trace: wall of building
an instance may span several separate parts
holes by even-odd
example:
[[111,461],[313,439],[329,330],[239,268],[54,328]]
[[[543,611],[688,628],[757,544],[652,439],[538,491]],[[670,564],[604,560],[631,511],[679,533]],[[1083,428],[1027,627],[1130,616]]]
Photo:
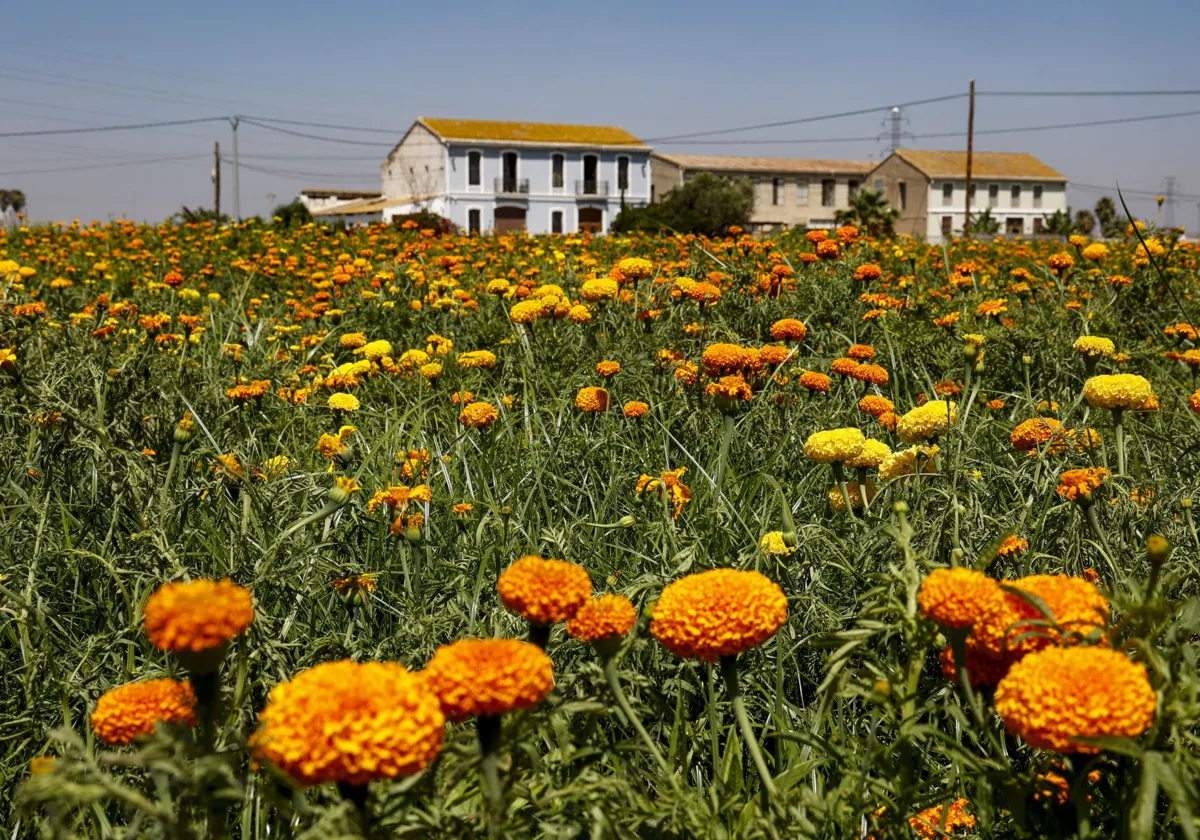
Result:
[[665,195],[682,184],[684,174],[681,167],[662,158],[652,155],[650,160],[651,172],[651,201],[661,201]]
[[[528,181],[528,195],[574,199],[584,177],[584,156],[589,155],[598,157],[596,180],[606,191],[605,198],[619,200],[618,177],[618,158],[629,159],[629,183],[625,195],[627,201],[642,203],[649,202],[650,169],[648,152],[644,150],[620,151],[491,146],[462,144],[455,142],[449,146],[448,194],[456,196],[483,195],[495,193],[496,182],[503,174],[503,157],[506,152],[517,153],[517,181]],[[481,153],[481,183],[477,186],[468,185],[468,154],[473,151]],[[552,180],[552,158],[556,154],[564,155],[563,186],[554,188]]]
[[[865,185],[884,194],[889,207],[901,213],[894,226],[897,233],[902,234],[928,236],[931,219],[929,209],[930,190],[928,178],[919,170],[894,154],[884,161],[865,178]],[[901,202],[901,184],[905,184],[906,202]]]
[[401,142],[389,155],[381,167],[382,192],[385,197],[400,197],[421,196],[440,193],[445,190],[446,178],[446,150],[440,139],[422,125],[416,123]]
[[[848,208],[852,188],[862,188],[865,175],[837,173],[779,173],[754,175],[754,204],[750,220],[752,226],[758,228],[779,227],[833,227],[836,211]],[[826,181],[833,182],[832,203],[824,204],[825,186]],[[780,181],[779,200],[776,204],[776,178]]]
[[[1046,219],[1057,211],[1066,211],[1066,185],[1062,183],[1049,183],[1027,180],[973,179],[975,197],[971,204],[971,214],[976,217],[991,207],[991,216],[999,223],[1001,234],[1030,236],[1041,232]],[[930,239],[942,238],[945,233],[945,218],[950,218],[950,232],[952,236],[960,234],[965,224],[967,191],[964,179],[935,179],[930,183],[927,200],[928,218],[924,233]],[[1015,207],[1011,192],[1014,186],[1020,187],[1019,199]],[[1041,187],[1041,199],[1035,199],[1035,187]],[[947,204],[945,192],[947,185],[951,191],[950,200]],[[991,187],[995,187],[995,197],[991,196]]]

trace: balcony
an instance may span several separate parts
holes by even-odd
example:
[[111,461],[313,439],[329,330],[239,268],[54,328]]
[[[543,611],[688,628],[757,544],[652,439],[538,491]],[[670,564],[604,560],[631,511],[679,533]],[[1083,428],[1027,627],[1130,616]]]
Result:
[[510,196],[527,196],[530,191],[529,180],[504,177],[498,177],[494,179],[494,191],[497,195]]
[[605,180],[584,179],[575,181],[575,194],[578,196],[592,196],[607,197],[609,194],[609,182]]

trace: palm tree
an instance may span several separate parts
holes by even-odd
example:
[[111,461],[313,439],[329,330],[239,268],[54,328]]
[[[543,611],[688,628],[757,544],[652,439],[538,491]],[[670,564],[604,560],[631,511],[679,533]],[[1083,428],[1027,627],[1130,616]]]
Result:
[[1097,223],[1096,216],[1089,210],[1084,208],[1076,212],[1075,217],[1075,231],[1086,236],[1090,236],[1095,228]]
[[1097,201],[1094,210],[1094,214],[1100,225],[1101,236],[1108,238],[1117,237],[1122,234],[1124,225],[1119,219],[1115,203],[1111,197],[1105,196]]
[[1045,228],[1046,232],[1053,235],[1065,237],[1070,235],[1075,232],[1075,224],[1072,219],[1071,214],[1071,209],[1068,207],[1066,211],[1059,210],[1046,218]]
[[870,237],[883,238],[894,235],[894,226],[900,212],[887,206],[886,199],[881,192],[868,189],[859,189],[850,199],[848,208],[835,212],[835,222],[839,225],[853,225],[861,229]]
[[0,214],[11,209],[14,212],[19,213],[23,211],[26,205],[26,197],[22,190],[12,190],[4,189],[0,191]]
[[999,233],[1000,229],[1000,221],[991,215],[991,208],[987,208],[981,213],[972,217],[971,222],[971,230],[973,234],[988,235],[994,235]]

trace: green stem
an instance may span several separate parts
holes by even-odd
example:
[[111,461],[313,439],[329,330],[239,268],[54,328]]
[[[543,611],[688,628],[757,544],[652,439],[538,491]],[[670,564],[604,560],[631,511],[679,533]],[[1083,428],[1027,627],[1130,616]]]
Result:
[[[852,520],[857,518],[852,506],[850,494],[849,495],[843,464],[839,461],[834,461],[832,464],[833,473],[844,502],[847,514]],[[859,491],[862,492],[861,486]]]
[[734,416],[725,412],[722,416],[722,433],[720,443],[719,456],[716,477],[718,491],[723,489],[725,476],[728,462],[731,443],[735,429]]
[[738,726],[760,776],[768,796],[772,800],[776,797],[777,791],[747,715],[743,696],[739,685],[737,656],[724,656],[720,661],[722,673],[725,680],[727,695],[733,709]]
[[1108,565],[1114,582],[1117,578],[1117,570],[1109,549],[1106,537],[1099,524],[1094,504],[1086,501],[1083,505],[1085,516],[1097,540],[1100,553]]
[[616,659],[615,655],[604,657],[603,667],[605,678],[609,688],[618,706],[637,733],[660,768],[670,781],[674,788],[677,784],[675,777],[665,759],[629,703],[621,685],[616,666]]
[[1118,474],[1123,476],[1126,472],[1126,462],[1123,417],[1123,412],[1119,409],[1113,409],[1113,416],[1116,433],[1116,441],[1118,461]]
[[480,766],[482,783],[487,801],[486,812],[487,816],[488,836],[494,840],[502,835],[503,812],[504,808],[503,797],[498,770],[501,717],[493,715],[479,715],[476,720],[481,756]]

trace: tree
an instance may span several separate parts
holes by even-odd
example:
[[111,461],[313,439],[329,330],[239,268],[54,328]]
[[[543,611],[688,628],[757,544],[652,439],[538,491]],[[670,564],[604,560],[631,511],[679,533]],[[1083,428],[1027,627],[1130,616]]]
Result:
[[689,233],[716,236],[724,234],[732,225],[744,226],[748,223],[753,206],[753,185],[748,179],[722,177],[711,173],[701,172],[667,194],[662,201],[642,207],[625,207],[618,214],[612,225],[612,231],[619,233],[639,232],[657,233],[666,228],[679,233]]
[[182,206],[180,212],[174,216],[179,222],[187,224],[193,224],[205,222],[215,222],[219,224],[225,224],[231,220],[227,215],[223,214],[218,218],[214,210],[210,208],[199,207],[195,209],[191,209],[186,206]]
[[1071,216],[1071,208],[1068,207],[1066,211],[1059,210],[1046,218],[1046,223],[1045,228],[1046,232],[1053,235],[1066,237],[1075,232],[1075,224]]
[[1083,208],[1076,212],[1075,217],[1075,231],[1086,236],[1090,236],[1095,228],[1097,223],[1096,217],[1090,210]]
[[991,208],[987,208],[983,212],[972,217],[971,224],[971,230],[973,234],[988,235],[994,235],[999,233],[1000,229],[1000,224],[999,220],[994,218],[991,213]]
[[276,224],[282,227],[291,227],[306,224],[312,222],[312,216],[309,209],[297,198],[292,203],[277,205],[272,212],[272,217],[276,220]]
[[894,227],[899,211],[889,207],[886,199],[881,192],[868,189],[859,189],[850,200],[848,209],[835,212],[835,222],[839,225],[853,225],[859,228],[869,236],[877,238],[885,238],[894,235]]
[[1101,236],[1107,238],[1118,237],[1123,233],[1124,223],[1119,219],[1116,204],[1110,196],[1104,196],[1097,201],[1094,210],[1095,216],[1099,223]]
[[0,213],[4,213],[10,210],[16,213],[20,213],[25,209],[26,203],[26,197],[22,190],[12,190],[4,189],[0,191]]

